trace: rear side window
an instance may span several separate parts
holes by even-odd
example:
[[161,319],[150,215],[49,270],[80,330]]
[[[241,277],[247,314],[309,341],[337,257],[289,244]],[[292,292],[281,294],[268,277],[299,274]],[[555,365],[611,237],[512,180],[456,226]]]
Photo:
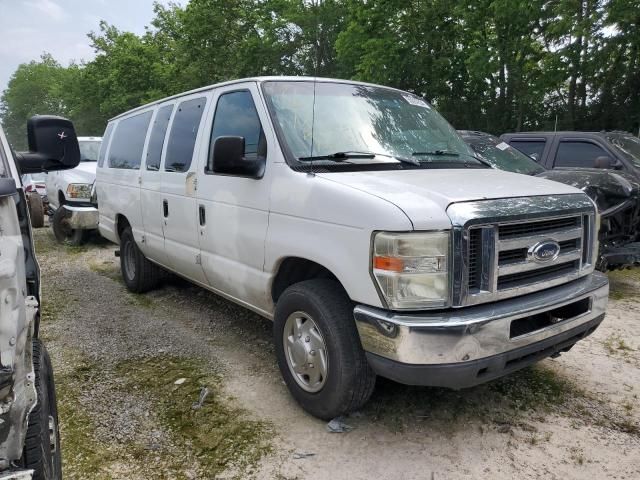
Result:
[[507,142],[512,146],[530,157],[534,158],[537,162],[541,161],[543,152],[545,147],[545,141],[541,140],[512,140]]
[[590,168],[594,168],[596,158],[604,156],[610,157],[604,149],[594,143],[581,141],[562,141],[558,148],[554,165],[556,167],[567,167]]
[[217,104],[211,138],[211,146],[219,136],[240,136],[245,138],[245,157],[254,159],[257,155],[266,156],[266,142],[264,142],[264,136],[258,114],[250,92],[248,91],[238,91],[221,95]]
[[188,170],[191,164],[194,151],[196,138],[206,101],[205,96],[180,103],[174,117],[167,146],[167,150],[165,160],[165,171],[174,172],[183,172]]
[[140,165],[147,132],[152,114],[153,112],[149,111],[144,113],[122,120],[117,125],[109,152],[109,167],[123,169],[139,169]]
[[146,165],[147,170],[157,171],[160,167],[162,151],[165,137],[170,118],[174,107],[172,104],[159,109],[152,127],[149,143],[147,150]]
[[98,167],[102,167],[104,163],[106,157],[106,153],[113,129],[113,123],[109,123],[106,128],[101,145],[98,157]]

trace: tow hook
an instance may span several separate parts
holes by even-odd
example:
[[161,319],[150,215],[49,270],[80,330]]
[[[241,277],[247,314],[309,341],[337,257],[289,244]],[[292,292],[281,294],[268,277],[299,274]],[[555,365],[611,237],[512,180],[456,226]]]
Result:
[[120,251],[119,249],[114,251],[114,256],[116,257],[120,257]]

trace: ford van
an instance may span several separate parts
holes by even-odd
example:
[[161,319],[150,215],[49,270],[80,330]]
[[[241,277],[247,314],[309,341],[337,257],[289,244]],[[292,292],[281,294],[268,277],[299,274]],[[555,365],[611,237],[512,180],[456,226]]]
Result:
[[351,81],[296,77],[265,77],[239,80],[201,88],[136,108],[109,120],[98,159],[96,187],[99,209],[99,233],[118,244],[123,279],[130,291],[145,292],[157,286],[167,270],[273,320],[275,350],[281,373],[292,395],[310,414],[326,419],[357,409],[368,400],[378,375],[408,384],[466,388],[500,377],[549,356],[557,356],[594,331],[604,318],[608,295],[608,278],[596,271],[598,216],[592,200],[578,189],[546,180],[492,169],[470,149],[452,127],[421,97],[396,89]]

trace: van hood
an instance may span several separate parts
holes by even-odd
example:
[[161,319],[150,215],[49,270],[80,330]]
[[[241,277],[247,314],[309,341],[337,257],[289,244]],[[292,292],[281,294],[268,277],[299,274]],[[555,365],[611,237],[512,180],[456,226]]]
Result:
[[85,183],[92,184],[95,180],[96,176],[97,162],[90,161],[92,162],[81,162],[78,166],[73,169],[69,170],[64,173],[65,177],[67,178],[69,183]]
[[492,169],[425,169],[421,170],[402,170],[386,171],[318,173],[318,176],[370,194],[389,201],[405,212],[413,224],[415,229],[432,229],[449,228],[451,224],[446,214],[446,209],[453,203],[489,199],[582,193],[577,189],[570,186],[539,178]]

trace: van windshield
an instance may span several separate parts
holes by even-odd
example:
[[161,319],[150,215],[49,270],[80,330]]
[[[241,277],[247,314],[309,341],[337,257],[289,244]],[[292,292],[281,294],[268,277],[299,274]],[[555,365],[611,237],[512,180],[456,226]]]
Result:
[[316,160],[326,165],[339,162],[359,165],[384,164],[396,167],[400,164],[414,168],[452,168],[464,166],[485,167],[449,124],[423,99],[408,93],[387,88],[335,82],[291,81],[267,81],[262,86],[274,123],[281,133],[280,138],[287,157],[295,163]]

